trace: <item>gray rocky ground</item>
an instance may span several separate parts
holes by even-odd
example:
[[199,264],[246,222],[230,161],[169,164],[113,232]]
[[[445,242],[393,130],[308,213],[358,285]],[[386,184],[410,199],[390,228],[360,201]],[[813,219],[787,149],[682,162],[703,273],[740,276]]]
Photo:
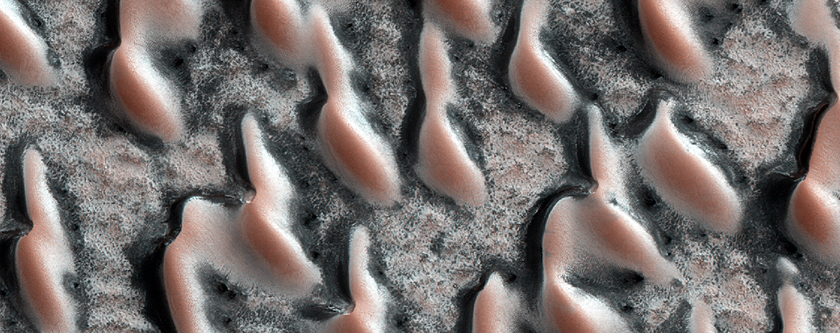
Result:
[[[313,304],[328,304],[340,309],[351,303],[339,287],[347,257],[349,229],[360,224],[372,231],[373,277],[391,293],[388,309],[389,330],[412,332],[447,332],[465,330],[472,298],[490,272],[500,271],[525,301],[518,315],[523,331],[540,329],[535,287],[539,273],[529,249],[549,199],[565,186],[587,182],[579,152],[585,145],[586,122],[581,113],[567,124],[556,124],[521,102],[508,87],[505,62],[520,1],[494,1],[491,15],[501,32],[495,42],[483,46],[453,35],[448,43],[458,95],[449,115],[485,176],[489,198],[479,207],[460,206],[426,187],[414,171],[415,155],[409,143],[418,101],[417,46],[422,20],[418,4],[411,1],[353,1],[330,14],[334,28],[358,67],[358,89],[369,106],[366,116],[395,152],[402,184],[402,200],[394,207],[372,205],[346,188],[323,164],[305,106],[319,93],[317,75],[288,69],[254,47],[246,1],[207,1],[198,40],[160,45],[152,53],[162,73],[180,88],[186,130],[182,140],[166,143],[139,133],[120,118],[107,91],[106,54],[117,43],[115,1],[82,0],[66,1],[30,0],[25,5],[43,24],[37,29],[58,59],[61,76],[55,87],[24,86],[5,75],[0,80],[0,172],[4,186],[0,202],[5,249],[0,304],[0,331],[32,331],[15,287],[11,245],[31,228],[20,201],[20,147],[35,146],[44,156],[53,195],[58,199],[72,244],[78,274],[67,284],[79,301],[81,328],[94,332],[128,331],[151,332],[171,330],[159,273],[163,248],[179,233],[179,203],[194,194],[237,201],[249,191],[238,161],[237,129],[244,113],[254,112],[270,139],[269,148],[296,184],[295,231],[328,283],[306,297],[291,298],[255,286],[230,284],[222,271],[207,270],[209,312],[222,331],[247,332],[310,331],[320,329],[319,320],[304,313]],[[656,241],[661,253],[676,265],[684,278],[683,282],[658,287],[637,274],[584,253],[566,281],[606,302],[638,332],[674,332],[686,329],[690,311],[699,299],[714,311],[716,328],[722,332],[780,332],[781,323],[776,294],[781,282],[775,265],[779,258],[790,258],[801,272],[796,285],[814,307],[813,322],[820,332],[840,332],[840,272],[797,248],[783,230],[788,198],[800,166],[799,154],[820,104],[831,100],[825,53],[791,30],[785,0],[694,1],[690,7],[700,37],[714,59],[714,74],[698,83],[682,84],[662,76],[645,49],[631,1],[608,0],[578,1],[554,0],[542,38],[549,53],[587,99],[602,108],[612,141],[619,149],[628,206]],[[733,235],[705,231],[696,222],[673,211],[642,179],[632,153],[639,142],[637,119],[657,90],[668,90],[680,102],[680,128],[724,170],[746,206],[742,230]]]

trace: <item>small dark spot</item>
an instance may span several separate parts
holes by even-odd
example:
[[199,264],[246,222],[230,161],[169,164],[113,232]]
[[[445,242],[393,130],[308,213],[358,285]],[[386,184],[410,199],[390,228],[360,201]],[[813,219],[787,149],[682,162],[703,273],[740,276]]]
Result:
[[223,322],[226,325],[230,325],[232,323],[232,319],[229,317],[224,317]]
[[260,72],[264,72],[269,70],[269,65],[265,63],[261,63],[258,67],[258,68]]
[[320,253],[316,251],[312,251],[311,254],[311,256],[313,260],[317,260],[319,258],[320,254]]
[[711,42],[711,44],[715,46],[720,45],[720,40],[717,38],[713,38]]
[[645,191],[642,198],[643,202],[646,207],[650,208],[655,206],[657,202],[653,195],[650,191]]
[[181,57],[176,57],[174,60],[173,64],[175,67],[179,67],[183,65],[184,63],[184,59]]
[[395,317],[395,325],[399,328],[404,328],[408,321],[408,317],[406,315],[402,315],[402,314]]
[[453,58],[456,62],[461,60],[460,56],[456,55],[454,56],[453,57]]
[[6,290],[0,290],[0,296],[6,296],[7,293]]
[[729,10],[730,10],[736,13],[741,13],[742,11],[742,7],[737,3],[732,3],[728,5]]
[[626,302],[623,302],[620,306],[620,310],[625,313],[630,312],[634,310],[634,307],[630,304]]
[[54,67],[60,67],[61,64],[60,59],[58,55],[54,50],[50,49],[47,53],[47,59],[49,64]]
[[598,99],[599,98],[599,94],[596,92],[594,92],[590,94],[590,100],[594,100],[593,101]]
[[699,9],[702,23],[703,22],[709,22],[714,18],[714,14],[713,14],[711,9],[707,7],[703,7]]
[[620,43],[616,48],[616,49],[618,52],[622,52],[622,53],[627,51],[627,49],[624,45],[620,45]]
[[385,274],[383,270],[377,270],[377,274],[380,276],[384,276]]
[[[317,223],[317,217],[314,213],[310,211],[306,211],[303,216],[302,221],[303,225],[308,229],[312,229],[316,227]],[[305,181],[303,185],[307,188],[311,187],[312,185],[309,181]]]
[[638,273],[636,272],[631,272],[628,274],[624,274],[621,278],[621,280],[624,284],[629,285],[636,285],[644,281],[644,277]]
[[702,232],[699,234],[699,238],[702,240],[704,240],[708,239],[708,234],[704,232]]
[[611,130],[615,130],[617,126],[617,123],[611,122],[607,124],[608,128]]
[[220,295],[222,295],[231,300],[235,299],[237,297],[237,293],[229,288],[225,283],[219,282],[216,285],[215,291]]
[[71,224],[71,230],[76,231],[77,231],[81,228],[80,227],[78,223],[75,223]]
[[435,239],[433,239],[430,249],[433,253],[438,254],[440,254],[444,247],[444,236],[443,234],[439,234]]
[[37,28],[39,28],[43,26],[43,22],[39,19],[35,18],[34,20],[33,18],[33,25]]
[[515,282],[518,277],[516,274],[509,274],[506,280],[506,282],[510,284]]
[[191,54],[196,52],[197,50],[197,46],[194,44],[190,44],[188,47],[188,52],[191,53]]
[[681,119],[683,123],[688,124],[692,124],[694,123],[694,119],[692,117],[685,115],[681,118]]
[[73,282],[72,285],[73,289],[78,290],[80,287],[80,283],[78,282]]

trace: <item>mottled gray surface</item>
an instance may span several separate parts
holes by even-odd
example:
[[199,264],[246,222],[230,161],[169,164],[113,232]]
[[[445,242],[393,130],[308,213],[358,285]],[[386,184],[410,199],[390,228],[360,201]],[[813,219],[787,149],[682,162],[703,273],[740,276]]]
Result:
[[[512,288],[531,294],[528,276],[536,271],[526,263],[526,230],[543,201],[563,186],[584,178],[576,154],[583,121],[558,126],[517,100],[507,86],[503,61],[512,41],[501,36],[493,45],[477,45],[456,37],[450,41],[454,75],[460,95],[451,112],[487,180],[490,198],[482,207],[461,207],[425,187],[417,178],[403,135],[404,119],[417,98],[416,55],[421,15],[408,1],[353,1],[346,11],[332,13],[334,28],[355,59],[370,118],[397,153],[403,185],[401,202],[393,208],[373,207],[341,185],[319,159],[314,133],[301,126],[302,105],[315,94],[314,75],[290,71],[255,49],[246,21],[247,1],[207,1],[202,32],[194,53],[158,52],[162,72],[180,83],[187,132],[183,141],[166,144],[141,136],[117,118],[107,90],[101,49],[115,42],[113,3],[93,0],[56,1],[28,0],[32,12],[43,21],[42,33],[59,58],[62,77],[55,88],[22,87],[4,76],[0,81],[0,168],[5,184],[13,184],[19,171],[9,170],[24,144],[33,144],[43,152],[54,192],[66,213],[65,223],[74,239],[83,325],[88,331],[159,331],[160,289],[149,288],[160,262],[152,259],[158,246],[177,234],[176,203],[194,194],[240,198],[248,189],[236,165],[236,128],[243,112],[255,112],[272,141],[271,148],[297,184],[299,231],[305,248],[319,254],[314,260],[324,270],[327,284],[342,279],[336,267],[346,261],[348,229],[361,224],[371,229],[375,261],[374,276],[392,292],[391,319],[394,330],[412,332],[447,332],[462,328],[469,291],[479,287],[481,277],[496,269],[519,277]],[[700,34],[714,58],[714,75],[694,85],[677,84],[658,74],[644,48],[630,0],[562,1],[554,1],[542,41],[583,95],[592,97],[603,110],[615,142],[622,150],[631,207],[685,277],[683,284],[660,288],[592,258],[577,264],[570,282],[612,304],[639,332],[669,332],[685,326],[686,303],[701,298],[716,312],[718,329],[727,332],[763,332],[780,329],[775,294],[780,282],[773,267],[780,256],[790,257],[803,273],[799,287],[815,306],[815,322],[822,332],[840,332],[840,274],[790,245],[781,227],[790,187],[772,176],[796,171],[796,155],[815,107],[826,98],[826,57],[789,29],[785,1],[694,1],[692,15],[713,14],[700,24]],[[642,183],[631,154],[639,139],[621,131],[640,113],[653,89],[666,89],[677,96],[686,116],[693,120],[684,129],[727,173],[748,207],[743,231],[733,236],[704,232],[695,222],[675,214]],[[243,332],[306,331],[318,327],[316,321],[299,316],[312,299],[342,307],[349,301],[333,287],[320,289],[314,298],[291,299],[249,286],[230,286],[236,297],[212,297],[214,316],[231,319],[226,329]],[[3,237],[9,241],[30,229],[8,185],[0,199]],[[16,291],[4,287],[0,302],[0,331],[30,330]],[[518,5],[516,0],[494,3],[494,14],[504,34]],[[537,302],[526,296],[525,323],[536,317]],[[180,66],[172,54],[185,57]],[[160,47],[185,49],[184,44]]]

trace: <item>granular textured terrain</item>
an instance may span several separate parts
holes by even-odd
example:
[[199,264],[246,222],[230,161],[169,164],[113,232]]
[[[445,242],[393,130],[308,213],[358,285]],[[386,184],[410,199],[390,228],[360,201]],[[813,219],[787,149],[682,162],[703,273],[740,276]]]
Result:
[[831,0],[0,0],[0,212],[0,332],[840,332],[840,109],[834,87],[840,84],[840,4]]

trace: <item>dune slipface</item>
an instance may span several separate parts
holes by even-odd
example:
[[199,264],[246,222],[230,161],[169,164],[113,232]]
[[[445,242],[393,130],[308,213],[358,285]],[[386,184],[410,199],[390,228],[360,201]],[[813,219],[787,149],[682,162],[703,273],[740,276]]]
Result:
[[[185,219],[178,237],[167,248],[162,267],[164,286],[167,296],[168,304],[176,329],[183,332],[204,332],[213,331],[205,312],[206,302],[203,297],[201,284],[196,272],[199,261],[195,257],[209,254],[207,249],[201,249],[204,245],[211,241],[212,234],[217,226],[206,223],[216,219],[214,215],[220,213],[219,207],[215,207],[209,203],[199,200],[188,201],[184,209]],[[228,240],[224,240],[221,245],[216,242],[215,254],[229,249]]]
[[400,199],[399,177],[388,147],[373,132],[362,119],[360,102],[351,87],[350,76],[352,61],[344,50],[334,33],[327,14],[323,9],[317,7],[312,9],[310,16],[314,44],[316,49],[316,66],[326,88],[328,98],[319,116],[318,125],[319,138],[322,144],[326,164],[352,188],[373,202],[385,205],[391,205]]
[[355,332],[366,333],[383,332],[387,329],[386,316],[388,294],[371,275],[369,269],[370,260],[368,254],[370,243],[369,232],[362,227],[357,227],[351,233],[347,281],[354,306],[350,313],[342,314],[335,317],[328,322],[326,332],[346,333]]
[[201,15],[201,2],[197,0],[184,0],[180,1],[120,1],[119,21],[121,44],[112,55],[110,61],[110,87],[111,93],[122,110],[124,116],[131,124],[144,133],[157,137],[165,141],[175,141],[181,137],[183,129],[180,100],[180,93],[171,80],[164,77],[154,65],[152,49],[161,41],[176,42],[197,38]]
[[685,139],[677,130],[672,121],[672,111],[676,103],[672,100],[665,100],[657,105],[656,118],[642,138],[641,144],[636,156],[643,169],[643,173],[660,195],[676,210],[688,216],[698,219],[707,229],[718,232],[734,233],[739,230],[742,217],[742,206],[737,192],[729,183],[722,172],[702,156],[702,151],[685,143]]
[[[546,246],[546,242],[555,242],[549,236],[562,238],[561,243],[568,243],[569,235],[578,235],[574,247],[582,247],[617,265],[638,271],[658,284],[664,284],[680,276],[674,265],[662,257],[652,236],[629,214],[623,211],[612,202],[622,186],[620,167],[615,149],[605,132],[601,121],[600,110],[592,107],[589,111],[589,147],[590,167],[597,186],[594,192],[582,198],[571,197],[560,199],[553,209],[546,227],[546,235],[543,239],[544,250],[558,248],[557,253],[569,252],[571,248],[562,249],[554,245]],[[556,230],[555,224],[567,227],[567,230]],[[552,267],[555,263],[545,262],[545,267]],[[560,254],[561,260],[569,254]],[[572,203],[563,203],[567,200]]]
[[653,56],[662,68],[674,79],[680,81],[694,81],[708,76],[712,70],[712,62],[708,53],[692,29],[692,20],[685,7],[684,1],[678,0],[659,1],[655,0],[638,0],[638,7],[639,19],[642,29],[643,37]]
[[[815,134],[807,176],[794,189],[788,208],[787,229],[793,239],[801,246],[824,262],[835,265],[840,264],[840,207],[836,192],[840,183],[840,167],[838,167],[840,147],[837,143],[838,135],[836,130],[840,124],[840,114],[835,96],[831,105],[820,120]],[[832,14],[825,4],[814,1],[800,1],[790,8],[791,21],[796,32],[805,36],[825,49],[828,55],[831,84],[836,87],[838,82],[836,78],[838,69],[837,62],[840,57],[836,52],[840,44],[837,40],[840,32],[834,24],[828,23]],[[785,299],[790,299],[794,296],[788,295]]]
[[497,273],[493,273],[487,281],[484,287],[477,295],[474,303],[473,312],[473,316],[471,324],[473,333],[505,332],[515,330],[516,324],[514,320],[518,317],[519,313],[518,303],[519,303],[518,295],[506,288],[503,278]]
[[596,332],[840,332],[840,139],[837,88],[840,77],[840,9],[833,0],[247,0],[86,0],[82,1],[0,0],[0,283],[0,332],[506,332],[517,333]]
[[325,9],[319,5],[312,5],[305,17],[301,14],[301,10],[295,1],[254,1],[251,8],[251,16],[254,29],[260,37],[267,40],[278,60],[285,65],[300,69],[313,66],[317,71],[326,89],[327,99],[319,113],[317,129],[324,161],[337,176],[351,188],[373,203],[388,206],[400,200],[399,177],[388,146],[373,131],[364,119],[363,104],[352,87],[350,74],[354,67],[353,61],[336,36]]
[[26,310],[34,322],[34,327],[43,332],[78,332],[77,319],[77,305],[64,282],[67,277],[75,274],[74,256],[61,221],[58,204],[50,192],[46,177],[47,170],[40,153],[34,149],[28,149],[23,156],[23,175],[26,209],[33,226],[32,230],[18,241],[15,251],[15,262],[16,274],[21,290]]
[[426,111],[420,130],[418,149],[418,172],[423,181],[432,188],[454,199],[457,203],[479,206],[486,200],[486,188],[483,174],[470,158],[457,135],[453,130],[448,119],[446,108],[450,101],[455,96],[454,86],[450,78],[451,67],[442,33],[434,24],[426,23],[421,37],[420,56],[420,68],[426,100]]
[[2,0],[0,4],[0,31],[4,32],[0,40],[0,69],[22,83],[32,85],[51,85],[57,78],[54,68],[49,62],[47,54],[48,47],[42,38],[35,33],[23,18],[20,6],[12,0]]
[[306,294],[322,281],[320,270],[307,257],[291,229],[294,188],[267,148],[260,127],[253,115],[247,114],[242,120],[241,131],[247,174],[255,192],[253,198],[236,209],[229,209],[218,203],[213,203],[201,198],[191,198],[184,204],[181,231],[165,252],[162,271],[168,303],[176,327],[179,331],[194,332],[204,332],[213,329],[206,310],[207,297],[201,286],[202,269],[209,263],[211,268],[227,273],[227,278],[248,285],[255,285],[291,295]]
[[813,314],[813,310],[810,301],[794,286],[793,281],[797,278],[799,274],[798,270],[790,260],[786,258],[780,258],[777,263],[776,268],[783,282],[778,292],[778,304],[782,322],[783,332],[788,333],[812,332],[814,329],[811,322]]
[[309,291],[320,279],[319,269],[309,261],[291,230],[293,216],[292,211],[295,189],[266,147],[262,132],[253,116],[248,113],[242,121],[242,132],[248,175],[256,193],[250,202],[243,205],[240,217],[242,232],[249,244],[271,268],[272,274],[280,278],[294,290]]
[[579,104],[579,96],[566,76],[546,53],[540,40],[540,33],[547,14],[548,0],[528,0],[523,3],[518,36],[510,60],[508,75],[512,91],[528,105],[537,110],[553,121],[564,122],[568,120]]
[[544,280],[541,292],[546,325],[562,332],[605,332],[624,331],[628,329],[625,322],[612,308],[563,281],[567,273],[566,269],[574,263],[576,253],[587,251],[616,265],[638,271],[657,284],[665,284],[680,276],[675,267],[661,256],[651,235],[628,214],[613,206],[610,198],[622,187],[616,153],[603,128],[600,112],[597,108],[589,108],[589,155],[592,174],[597,182],[596,189],[582,198],[570,196],[559,199],[553,206],[546,222],[545,233],[542,239]]
[[251,2],[250,12],[252,29],[261,41],[270,45],[271,51],[275,53],[280,62],[292,66],[298,66],[306,63],[308,41],[309,37],[305,28],[305,19],[296,0],[259,0]]
[[546,316],[547,327],[551,330],[562,332],[614,332],[630,330],[620,316],[606,304],[591,296],[585,294],[564,282],[547,277],[543,290],[544,306],[543,310]]
[[245,207],[240,211],[231,211],[220,205],[197,198],[188,200],[183,209],[183,226],[178,236],[166,249],[162,270],[164,286],[169,309],[176,328],[183,332],[206,332],[215,330],[207,309],[210,301],[203,284],[207,269],[222,272],[225,278],[237,284],[262,288],[286,295],[299,295],[308,293],[320,280],[320,271],[301,254],[300,246],[291,235],[276,230],[276,226],[251,226],[252,229],[262,227],[265,234],[260,236],[259,242],[254,242],[254,236],[238,228],[248,221],[243,221]]

